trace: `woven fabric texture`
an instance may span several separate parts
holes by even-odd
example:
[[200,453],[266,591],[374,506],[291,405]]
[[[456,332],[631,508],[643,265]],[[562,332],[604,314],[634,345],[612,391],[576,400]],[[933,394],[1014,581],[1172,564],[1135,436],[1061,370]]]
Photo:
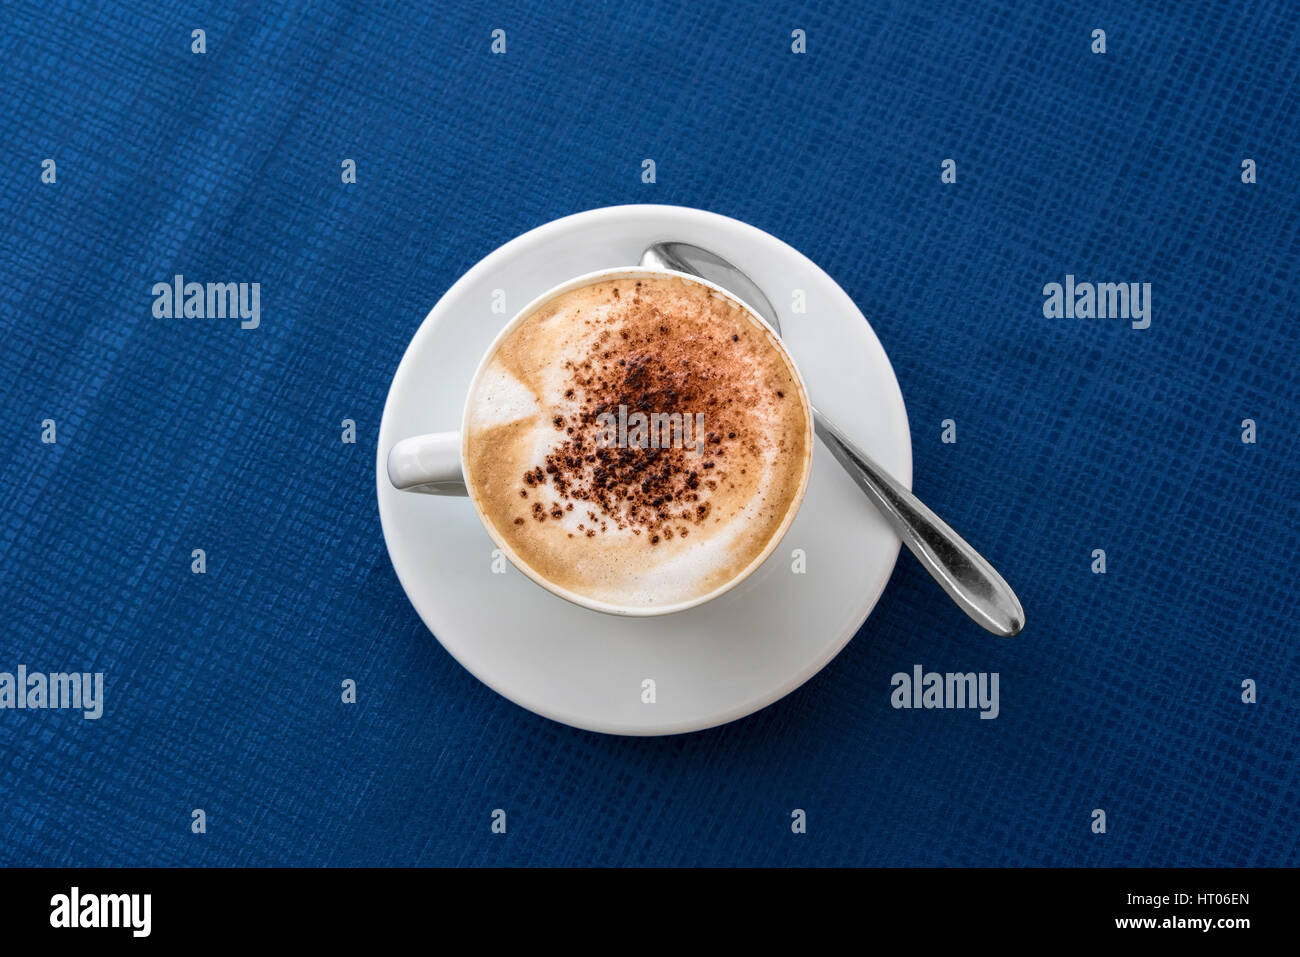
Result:
[[[303,4],[127,2],[9,4],[0,23],[0,328],[0,506],[0,672],[104,672],[104,714],[0,709],[0,865],[1298,865],[1300,674],[1295,623],[1300,532],[1297,368],[1300,5],[1285,3],[719,3]],[[619,739],[570,729],[525,712],[482,686],[435,643],[406,600],[385,552],[374,499],[375,440],[386,391],[408,339],[435,300],[474,262],[524,230],[583,209],[641,201],[706,208],[758,225],[811,256],[862,306],[892,358],[909,408],[918,492],[996,561],[1023,598],[1030,626],[1018,640],[994,640],[968,622],[906,553],[869,622],[830,667],[783,701],[727,727],[669,739]],[[918,664],[937,670],[999,673],[1001,714],[892,708],[890,676]],[[261,323],[154,316],[151,287],[175,276],[261,283]],[[1151,283],[1149,329],[1124,319],[1045,317],[1043,285],[1077,281]],[[358,704],[340,703],[341,679],[358,681]],[[494,808],[508,809],[508,834],[490,833]],[[356,420],[357,443],[339,441],[343,418]],[[191,573],[193,548],[206,549],[206,574]],[[191,833],[192,809],[206,811],[207,833]],[[807,834],[792,833],[792,810],[807,812]],[[357,183],[341,182],[343,159],[356,160]]]

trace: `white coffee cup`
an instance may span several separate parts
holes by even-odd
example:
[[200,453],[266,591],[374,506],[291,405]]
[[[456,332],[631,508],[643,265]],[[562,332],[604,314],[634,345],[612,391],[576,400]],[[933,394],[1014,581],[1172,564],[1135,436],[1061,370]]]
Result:
[[[403,439],[394,444],[387,457],[387,470],[391,485],[400,490],[438,495],[467,496],[473,503],[480,522],[498,548],[530,579],[558,596],[583,607],[609,614],[648,617],[683,611],[718,597],[751,575],[775,549],[793,521],[805,492],[811,467],[813,443],[812,412],[805,387],[794,362],[785,347],[751,307],[720,286],[701,278],[671,271],[641,267],[622,267],[589,273],[563,282],[532,300],[502,328],[483,355],[468,390],[459,431],[432,433]],[[760,553],[738,573],[712,591],[678,603],[660,606],[625,605],[593,599],[562,587],[534,571],[496,531],[473,492],[473,477],[466,474],[466,462],[470,461],[465,444],[469,439],[470,400],[501,342],[523,321],[551,300],[574,289],[607,280],[671,278],[701,285],[737,304],[763,330],[772,345],[784,356],[797,384],[807,430],[803,444],[804,460],[799,483],[784,519]]]

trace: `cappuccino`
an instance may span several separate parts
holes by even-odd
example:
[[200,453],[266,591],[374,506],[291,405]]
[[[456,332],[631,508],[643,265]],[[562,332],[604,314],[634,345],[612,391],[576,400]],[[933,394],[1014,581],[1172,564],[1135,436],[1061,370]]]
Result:
[[625,607],[663,607],[706,596],[746,572],[775,546],[803,496],[811,457],[811,418],[800,380],[776,337],[749,311],[706,285],[673,276],[643,275],[604,279],[560,293],[517,322],[489,356],[469,396],[464,441],[465,482],[495,537],[530,575],[583,598]]

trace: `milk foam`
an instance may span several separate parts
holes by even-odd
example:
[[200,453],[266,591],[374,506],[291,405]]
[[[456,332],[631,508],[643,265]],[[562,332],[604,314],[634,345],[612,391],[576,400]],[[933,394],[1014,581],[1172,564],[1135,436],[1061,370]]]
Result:
[[487,429],[539,416],[541,412],[538,396],[524,383],[514,376],[500,362],[493,362],[485,371],[483,379],[476,391],[470,424],[472,430]]
[[[500,345],[474,387],[469,406],[466,472],[472,493],[496,535],[508,545],[514,559],[545,580],[583,597],[627,607],[666,606],[708,594],[748,568],[782,529],[805,484],[811,434],[801,388],[784,355],[754,318],[705,286],[673,278],[607,280],[560,295],[522,321]],[[630,496],[602,508],[583,496],[589,489],[601,495],[600,461],[589,462],[595,447],[581,444],[592,425],[592,410],[628,397],[647,401],[690,400],[709,409],[704,428],[714,439],[695,460],[669,451],[651,460],[644,471],[611,467]],[[616,461],[639,467],[644,453],[632,451]],[[540,469],[544,480],[534,484],[526,479]],[[641,510],[634,521],[625,511],[634,504]],[[662,408],[655,411],[691,413],[689,408]],[[650,491],[639,480],[648,474]]]

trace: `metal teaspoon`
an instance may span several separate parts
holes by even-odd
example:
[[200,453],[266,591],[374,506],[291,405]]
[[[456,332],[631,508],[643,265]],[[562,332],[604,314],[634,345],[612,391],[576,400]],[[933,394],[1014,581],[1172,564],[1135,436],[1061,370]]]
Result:
[[[1025,616],[1018,598],[1002,576],[964,539],[812,406],[815,432],[886,519],[889,525],[960,608],[989,632],[1006,637],[1016,636],[1024,627]],[[760,288],[742,271],[718,255],[700,247],[680,242],[658,242],[645,249],[639,265],[685,273],[717,283],[751,306],[779,337],[780,326],[776,311]]]

